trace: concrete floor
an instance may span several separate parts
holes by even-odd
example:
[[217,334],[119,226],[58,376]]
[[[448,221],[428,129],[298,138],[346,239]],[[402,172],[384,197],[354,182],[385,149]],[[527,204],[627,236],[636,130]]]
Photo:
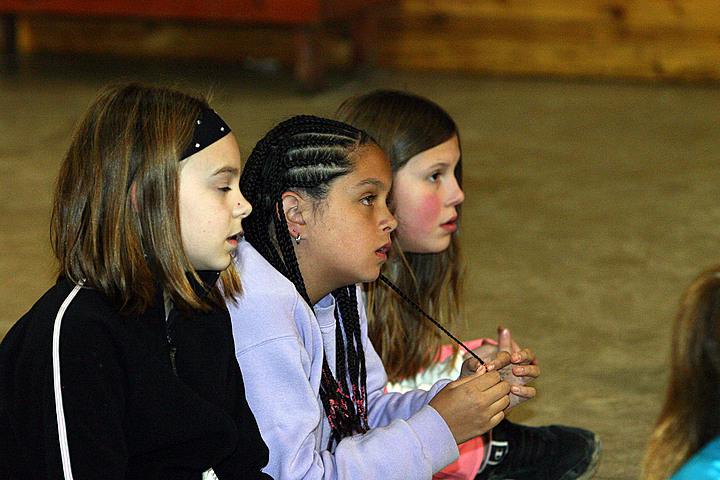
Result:
[[269,127],[297,112],[331,115],[344,97],[376,87],[405,88],[431,97],[447,108],[460,125],[464,152],[466,202],[461,233],[468,266],[465,337],[492,336],[498,323],[510,327],[521,345],[533,348],[541,361],[542,375],[536,382],[538,397],[512,411],[511,419],[534,425],[561,423],[590,428],[600,433],[605,448],[597,479],[623,480],[637,477],[643,446],[664,394],[670,326],[681,291],[699,271],[717,262],[720,215],[718,161],[720,154],[720,90],[712,87],[569,83],[535,80],[511,80],[374,71],[358,79],[333,79],[329,90],[312,96],[296,95],[286,73],[253,73],[235,65],[169,64],[112,59],[27,58],[17,75],[0,77],[0,283],[0,337],[53,282],[53,263],[48,244],[48,225],[54,178],[75,123],[103,83],[121,78],[152,80],[213,93],[213,105],[235,130],[244,157]]

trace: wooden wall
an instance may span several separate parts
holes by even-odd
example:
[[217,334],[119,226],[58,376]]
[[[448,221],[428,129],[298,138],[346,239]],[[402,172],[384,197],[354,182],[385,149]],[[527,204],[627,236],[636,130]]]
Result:
[[505,74],[592,76],[655,79],[720,79],[720,0],[453,0],[403,0],[401,12],[395,18],[402,26],[389,45],[384,46],[385,61],[402,67],[443,69]]
[[[419,70],[457,71],[497,75],[530,75],[652,80],[720,81],[720,0],[400,0],[375,14],[375,60],[382,66]],[[292,60],[293,35],[283,28],[146,22],[134,20],[27,18],[20,21],[19,32],[20,51],[106,52],[131,55],[222,58],[231,60],[273,58],[285,63]],[[326,36],[324,44],[330,63],[345,63],[350,56],[343,26],[336,26]]]

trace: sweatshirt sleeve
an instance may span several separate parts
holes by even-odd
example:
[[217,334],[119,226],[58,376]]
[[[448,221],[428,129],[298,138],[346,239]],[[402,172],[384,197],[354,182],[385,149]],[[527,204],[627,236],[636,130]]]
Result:
[[[395,479],[428,479],[436,472],[457,459],[458,449],[448,428],[438,413],[425,403],[435,394],[420,391],[404,399],[399,397],[393,402],[377,402],[375,406],[383,425],[366,433],[345,438],[332,450],[328,449],[323,431],[327,427],[325,414],[319,401],[319,381],[322,364],[322,340],[320,331],[312,322],[312,311],[297,295],[292,302],[279,294],[254,296],[249,282],[242,285],[248,296],[230,308],[236,340],[236,353],[245,380],[246,396],[270,451],[270,459],[265,471],[275,478],[302,479],[351,479],[372,478]],[[272,306],[257,300],[272,297]]]
[[238,360],[247,377],[247,397],[258,421],[262,435],[270,450],[270,459],[265,471],[275,478],[314,479],[351,479],[364,478],[403,479],[428,479],[436,472],[457,459],[458,450],[446,424],[432,407],[425,405],[407,419],[394,419],[385,426],[373,429],[366,433],[345,438],[332,451],[322,444],[320,430],[325,417],[317,398],[316,390],[309,382],[309,376],[303,365],[310,366],[302,345],[288,339],[278,339],[238,353]]
[[[440,390],[450,383],[449,379],[439,380],[427,390],[413,389],[402,393],[386,392],[386,382],[387,378],[381,360],[369,341],[365,349],[366,366],[368,374],[367,382],[368,396],[368,419],[371,428],[385,425],[397,418],[409,419],[414,413],[425,407]],[[435,441],[444,439],[450,441],[454,444],[453,436],[443,419],[436,413],[440,422],[435,428]]]
[[[66,321],[61,332],[60,365],[64,411],[73,477],[79,479],[103,478],[109,480],[124,478],[128,463],[129,454],[122,421],[125,414],[125,400],[123,384],[124,373],[114,343],[102,323],[84,319],[76,322]],[[55,430],[49,438],[51,443],[58,442]]]
[[[382,427],[390,423],[395,419],[403,419],[411,423],[419,421],[414,417],[418,412],[425,411],[422,422],[428,422],[423,428],[432,432],[431,446],[427,445],[423,448],[430,449],[434,446],[445,451],[452,451],[457,456],[457,446],[451,431],[440,415],[431,407],[427,405],[437,393],[449,383],[450,379],[443,379],[438,381],[426,390],[412,389],[402,393],[390,393],[386,390],[387,376],[380,358],[369,339],[367,332],[367,319],[364,304],[358,306],[361,325],[361,331],[366,363],[368,400],[368,418],[370,428]],[[457,459],[453,458],[449,463]]]
[[260,471],[268,462],[268,451],[261,437],[255,418],[248,405],[245,395],[243,380],[237,361],[233,355],[229,371],[228,391],[230,396],[227,400],[227,404],[231,406],[231,413],[238,429],[238,440],[236,449],[226,460],[213,468],[219,479],[270,479],[271,477]]

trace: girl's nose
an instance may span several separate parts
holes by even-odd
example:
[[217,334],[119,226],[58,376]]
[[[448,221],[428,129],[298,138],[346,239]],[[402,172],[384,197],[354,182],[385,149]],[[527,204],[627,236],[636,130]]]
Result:
[[454,176],[451,182],[448,186],[449,190],[447,198],[447,205],[453,207],[458,205],[464,201],[464,193],[458,184],[457,180]]
[[243,218],[247,217],[252,211],[252,207],[250,203],[240,193],[240,201],[238,201],[234,209],[234,215]]
[[386,209],[386,217],[381,224],[382,226],[382,230],[389,233],[395,230],[398,224],[397,220],[395,218],[389,209]]

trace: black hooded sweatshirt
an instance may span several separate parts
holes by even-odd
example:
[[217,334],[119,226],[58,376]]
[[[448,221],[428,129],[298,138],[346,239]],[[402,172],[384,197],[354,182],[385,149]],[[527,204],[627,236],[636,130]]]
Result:
[[[147,479],[200,479],[203,471],[212,467],[219,479],[242,479],[271,478],[260,471],[268,462],[268,452],[245,398],[242,376],[235,358],[230,318],[226,310],[187,313],[173,308],[166,319],[162,292],[158,291],[155,303],[142,314],[119,315],[117,306],[96,290],[82,288],[66,309],[60,331],[60,376],[72,474],[76,480]],[[0,345],[0,479],[63,479],[63,475],[53,386],[52,345],[53,324],[60,307],[75,286],[62,278],[10,330]],[[220,274],[216,272],[202,272],[206,285],[214,285]]]

